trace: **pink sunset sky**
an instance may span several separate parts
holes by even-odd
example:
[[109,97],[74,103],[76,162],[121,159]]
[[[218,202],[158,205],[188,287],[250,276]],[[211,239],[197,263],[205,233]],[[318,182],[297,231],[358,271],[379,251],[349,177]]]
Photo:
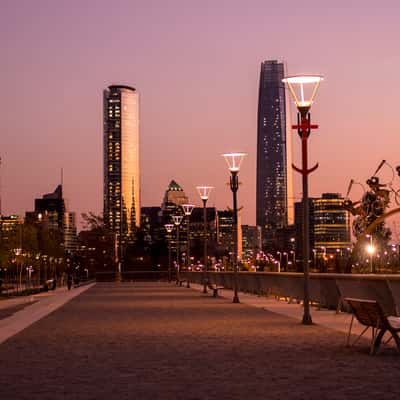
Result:
[[[239,206],[243,206],[242,223],[255,224],[256,133],[259,68],[262,60],[275,59],[287,63],[288,74],[316,73],[325,77],[312,109],[312,121],[320,126],[309,138],[310,166],[319,161],[320,168],[310,176],[310,196],[319,196],[324,192],[345,192],[351,178],[363,183],[372,174],[381,160],[385,159],[394,166],[400,164],[400,134],[398,110],[400,87],[400,23],[400,2],[393,0],[300,1],[234,0],[129,0],[125,1],[81,0],[2,0],[0,13],[1,81],[2,95],[0,99],[1,131],[0,154],[2,159],[1,176],[2,212],[21,214],[34,208],[34,199],[53,190],[60,181],[60,169],[64,169],[64,186],[68,209],[77,212],[102,212],[102,90],[110,84],[132,85],[141,93],[141,184],[142,206],[159,206],[168,183],[173,178],[182,186],[192,202],[201,205],[194,186],[201,185],[216,186],[208,204],[223,209],[232,203],[227,169],[221,154],[231,150],[249,153],[240,173]],[[300,165],[300,139],[293,133],[294,162]],[[297,202],[301,197],[300,175],[294,173],[294,195]],[[383,182],[391,177],[391,170],[385,165],[380,174]],[[362,194],[356,187],[351,196],[354,200]],[[396,177],[395,186],[400,187],[400,179]]]

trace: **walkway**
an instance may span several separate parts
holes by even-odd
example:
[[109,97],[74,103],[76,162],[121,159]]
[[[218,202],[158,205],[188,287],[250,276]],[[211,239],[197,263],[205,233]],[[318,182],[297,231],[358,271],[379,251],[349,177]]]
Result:
[[390,349],[375,357],[368,356],[368,342],[351,349],[343,347],[345,337],[343,333],[317,325],[303,326],[295,319],[245,304],[232,304],[231,298],[215,299],[198,291],[164,283],[139,283],[135,284],[97,284],[0,345],[0,399],[86,399],[190,399],[369,399],[373,398],[398,399],[400,395],[400,358]]

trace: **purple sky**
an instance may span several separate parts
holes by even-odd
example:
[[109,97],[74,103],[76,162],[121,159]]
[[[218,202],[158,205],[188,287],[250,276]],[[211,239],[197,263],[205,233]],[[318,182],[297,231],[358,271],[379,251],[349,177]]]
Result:
[[[227,170],[221,152],[242,151],[249,153],[240,174],[239,206],[243,205],[242,223],[255,224],[256,116],[260,62],[269,58],[286,61],[289,74],[318,73],[325,76],[312,111],[313,122],[321,127],[310,136],[310,165],[318,161],[321,167],[310,177],[310,195],[320,196],[322,192],[345,192],[350,178],[364,182],[383,158],[395,165],[400,164],[398,103],[400,84],[399,22],[400,5],[399,1],[339,0],[326,5],[323,1],[209,0],[134,0],[120,1],[2,0],[0,14],[1,81],[2,95],[0,99],[1,132],[0,153],[3,160],[1,176],[3,212],[20,214],[33,209],[34,198],[53,190],[60,180],[60,168],[64,168],[64,182],[68,208],[77,213],[102,210],[102,89],[113,83],[135,86],[141,92],[141,139],[142,205],[159,205],[169,181],[174,178],[184,189],[192,202],[201,205],[194,187],[199,184],[216,186],[209,203],[222,209],[231,204]],[[300,159],[300,139],[294,133],[293,148],[295,163]],[[301,197],[299,175],[295,174],[295,200]],[[383,167],[382,180],[390,176],[389,168]]]

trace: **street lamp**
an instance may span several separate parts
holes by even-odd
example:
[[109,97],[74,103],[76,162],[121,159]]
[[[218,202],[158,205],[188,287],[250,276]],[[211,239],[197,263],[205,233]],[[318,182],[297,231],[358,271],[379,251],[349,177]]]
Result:
[[308,170],[307,141],[312,129],[318,128],[318,125],[312,125],[309,111],[312,105],[320,83],[324,79],[320,76],[293,76],[284,78],[282,81],[287,84],[298,110],[297,119],[298,123],[291,128],[296,129],[302,141],[302,169],[292,165],[294,169],[302,175],[302,182],[303,196],[302,200],[303,216],[303,260],[304,282],[304,311],[302,323],[307,325],[312,324],[312,319],[310,314],[309,297],[309,222],[308,185],[308,175],[318,168],[318,164]]
[[290,250],[290,254],[292,254],[293,260],[292,258],[292,262],[294,270],[296,270],[296,266],[295,261],[296,263],[295,258],[295,252],[294,250]]
[[370,238],[370,243],[368,244],[366,249],[368,253],[370,256],[370,273],[372,273],[374,272],[373,265],[373,256],[376,250],[374,245],[373,244],[373,240],[372,235],[365,235]]
[[312,249],[313,255],[313,266],[315,271],[317,271],[317,249]]
[[172,217],[174,224],[176,227],[177,232],[176,251],[177,272],[177,278],[179,279],[180,266],[180,262],[179,257],[180,257],[179,252],[180,249],[179,248],[180,245],[179,240],[179,228],[182,221],[183,217],[182,215],[173,215]]
[[196,188],[203,203],[203,234],[204,238],[203,245],[204,243],[203,254],[204,259],[203,270],[203,293],[207,293],[207,275],[208,263],[207,256],[208,258],[207,251],[207,217],[206,204],[211,192],[214,187],[210,186],[197,186]]
[[278,268],[278,272],[281,272],[282,258],[282,253],[279,251],[277,251],[277,254],[279,254],[279,261]]
[[284,271],[287,272],[288,270],[288,254],[287,252],[283,252],[284,257],[285,255],[286,260],[285,267],[284,266]]
[[167,232],[168,248],[168,281],[170,284],[171,280],[171,233],[173,229],[174,225],[172,224],[165,224],[164,226]]
[[239,187],[238,174],[241,164],[243,160],[246,155],[245,153],[227,153],[222,155],[225,159],[228,165],[228,168],[231,174],[230,179],[230,187],[233,194],[233,226],[234,248],[234,265],[234,292],[233,303],[239,303],[238,292],[238,278],[237,274],[238,266],[238,232],[237,209],[237,192]]

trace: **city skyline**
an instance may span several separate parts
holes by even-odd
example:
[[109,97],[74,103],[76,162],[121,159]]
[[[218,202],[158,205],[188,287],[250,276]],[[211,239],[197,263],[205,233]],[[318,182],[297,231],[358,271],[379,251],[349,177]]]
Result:
[[[251,2],[252,8],[240,1],[194,2],[172,1],[167,7],[161,2],[119,2],[110,10],[107,2],[47,2],[5,1],[1,19],[0,43],[5,50],[1,81],[4,94],[0,100],[3,125],[0,145],[1,167],[1,200],[4,214],[22,214],[30,208],[32,200],[59,183],[60,169],[64,168],[64,186],[69,209],[77,212],[102,211],[102,105],[99,99],[102,89],[111,83],[120,83],[140,88],[142,109],[141,117],[142,205],[159,205],[168,182],[175,179],[181,184],[191,201],[199,205],[194,186],[201,184],[216,186],[209,204],[222,210],[231,205],[231,194],[226,184],[229,178],[221,154],[230,151],[248,152],[238,179],[242,182],[238,198],[244,224],[255,225],[256,127],[258,72],[260,62],[267,59],[285,60],[289,74],[318,73],[325,77],[312,110],[313,119],[320,127],[310,140],[310,164],[319,162],[320,168],[310,179],[310,196],[319,196],[326,191],[345,194],[350,178],[363,182],[373,173],[380,160],[385,159],[395,165],[400,161],[395,151],[398,134],[396,114],[399,54],[394,51],[399,31],[396,19],[400,5],[393,1],[387,1],[384,8],[372,2],[337,2],[329,7],[313,0],[302,6],[293,1],[272,7],[260,1]],[[299,159],[299,139],[293,130],[294,163]],[[300,200],[299,178],[295,176],[294,200]],[[381,168],[383,182],[391,174],[387,168]],[[112,31],[105,28],[112,25],[117,28]]]

